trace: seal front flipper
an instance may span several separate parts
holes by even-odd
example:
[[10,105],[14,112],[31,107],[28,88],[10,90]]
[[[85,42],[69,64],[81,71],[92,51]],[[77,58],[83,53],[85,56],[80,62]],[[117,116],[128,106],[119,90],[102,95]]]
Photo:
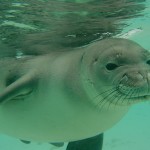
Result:
[[36,79],[35,74],[34,72],[30,72],[18,78],[17,79],[12,76],[8,77],[6,81],[6,87],[0,94],[0,104],[3,103],[5,103],[10,100],[15,100],[22,99],[28,95],[32,93],[33,89],[34,89],[37,82],[37,77]]
[[103,134],[101,134],[97,135],[97,136],[82,140],[71,142],[69,142],[69,143],[66,150],[102,150],[103,140]]

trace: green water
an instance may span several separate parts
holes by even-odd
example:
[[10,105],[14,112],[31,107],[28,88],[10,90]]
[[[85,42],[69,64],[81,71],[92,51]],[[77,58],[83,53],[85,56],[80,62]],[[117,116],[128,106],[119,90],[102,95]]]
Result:
[[[22,55],[39,55],[47,53],[54,50],[72,50],[72,48],[83,46],[92,42],[110,37],[119,37],[128,38],[137,42],[145,48],[150,50],[150,2],[145,0],[122,0],[118,1],[114,0],[57,0],[54,1],[50,0],[6,0],[4,1],[0,0],[0,57],[14,57]],[[143,103],[132,107],[128,114],[115,126],[105,133],[104,144],[103,150],[146,150],[150,149],[150,121],[149,117],[150,113],[150,103]],[[7,150],[53,150],[58,148],[53,147],[47,143],[39,143],[33,142],[28,145],[22,143],[17,139],[1,134],[0,137],[0,150]],[[65,150],[65,146],[58,150]]]

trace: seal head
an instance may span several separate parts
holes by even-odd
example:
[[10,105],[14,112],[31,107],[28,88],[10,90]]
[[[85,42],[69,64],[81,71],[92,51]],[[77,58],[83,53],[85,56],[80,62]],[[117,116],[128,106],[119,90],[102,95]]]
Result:
[[103,106],[107,104],[110,106],[110,104],[121,105],[127,106],[138,102],[148,100],[150,97],[149,89],[150,90],[149,84],[150,82],[150,52],[146,50],[136,43],[132,41],[124,39],[109,39],[90,45],[87,49],[84,55],[83,60],[83,67],[82,65],[84,76],[84,80],[86,80],[86,84],[85,88],[90,91],[93,90],[97,98],[93,102],[101,108]]

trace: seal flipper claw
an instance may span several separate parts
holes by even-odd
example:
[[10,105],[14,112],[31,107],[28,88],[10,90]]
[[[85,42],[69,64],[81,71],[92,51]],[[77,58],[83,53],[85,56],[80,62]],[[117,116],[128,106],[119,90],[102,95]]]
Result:
[[33,72],[31,73],[26,74],[15,81],[9,85],[7,86],[6,87],[3,92],[0,93],[0,104],[5,103],[10,100],[14,100],[23,99],[24,96],[25,98],[25,96],[30,94],[30,92],[31,94],[35,86],[35,83],[37,83],[36,80],[35,75]]
[[22,142],[26,144],[30,144],[32,142],[24,140],[19,140]]
[[103,134],[101,134],[97,135],[97,136],[82,140],[71,142],[69,142],[69,143],[66,150],[102,150],[103,140]]
[[64,144],[63,142],[61,143],[49,143],[57,147],[61,147],[65,145]]

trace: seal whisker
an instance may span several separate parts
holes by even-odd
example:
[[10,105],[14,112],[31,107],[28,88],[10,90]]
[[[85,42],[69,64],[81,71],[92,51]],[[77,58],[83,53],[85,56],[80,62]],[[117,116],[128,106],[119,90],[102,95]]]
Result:
[[[108,102],[111,97],[112,99],[112,96],[114,96],[116,92],[116,89],[114,87],[113,90],[104,97],[99,101],[98,101],[97,105],[100,106],[102,107],[100,108],[104,107],[105,103],[107,103]],[[117,96],[117,95],[116,94],[116,96]],[[107,98],[108,98],[108,99],[107,100]],[[105,101],[106,100],[108,101]]]
[[[138,92],[137,97],[139,97],[139,89],[135,89],[134,88],[130,89],[130,91],[134,91],[130,94],[127,95],[129,96],[127,100],[129,102],[127,103],[128,105],[131,104],[131,100],[129,99],[133,98],[131,97],[135,95],[136,92],[137,94]],[[136,84],[132,81],[131,80],[130,85],[134,86]],[[129,93],[130,93],[130,92],[129,91]]]
[[[115,94],[114,95],[115,99],[112,98],[109,102],[108,105],[108,110],[112,103],[115,107],[116,106],[119,104],[120,106],[120,103],[118,103],[121,99],[123,103],[124,99],[127,99],[125,98],[129,95],[122,95],[122,94],[117,91],[119,90],[115,90],[118,92]],[[116,103],[115,101],[116,98]],[[131,92],[130,90],[129,92]]]
[[[127,97],[126,95],[127,102],[127,106],[128,105],[132,104],[131,101],[132,96],[136,93],[138,93],[138,95],[139,95],[139,94],[138,90],[139,92],[139,89],[135,89],[133,88],[128,91],[130,92],[126,92]],[[131,81],[126,84],[128,85],[129,83],[132,87],[133,86],[135,85],[133,81]],[[140,96],[138,96],[136,96],[138,97]]]
[[[131,91],[127,91],[129,92],[125,94],[120,103],[121,104],[125,103],[124,99],[125,101],[127,98],[129,102],[128,96],[129,98],[133,93],[134,95],[134,90],[129,90]],[[127,104],[129,104],[128,101]]]
[[137,98],[138,97],[139,98],[140,93],[140,89],[138,89],[137,93],[138,92]]
[[[114,90],[114,92],[111,93],[112,97],[110,97],[110,100],[108,98],[106,102],[105,99],[106,97],[105,98],[101,100],[101,103],[100,103],[102,105],[102,103],[105,101],[105,103],[103,105],[108,104],[108,110],[111,105],[111,104],[114,104],[114,106],[117,106],[118,102],[123,97],[122,101],[129,95],[123,95],[121,93],[118,92],[118,88],[116,88],[116,90]],[[117,98],[116,102],[114,103],[115,99]],[[110,96],[110,95],[107,95],[107,96]],[[129,92],[131,92],[130,90]],[[120,87],[123,88],[123,87]],[[115,97],[113,98],[113,97]],[[116,98],[114,99],[114,98]],[[116,92],[117,92],[117,93]],[[109,102],[109,103],[108,103]]]
[[107,89],[107,90],[100,93],[97,93],[99,94],[92,98],[95,99],[99,97],[99,96],[104,94],[108,92],[110,92],[114,90],[114,88],[109,88],[111,89]]
[[[129,104],[130,99],[135,92],[135,90],[133,89],[131,89],[127,92],[126,92],[125,96],[122,100],[122,104],[125,98],[126,100],[127,98],[127,103],[129,106],[130,102]],[[128,82],[130,81],[126,82],[127,86],[128,84],[133,85],[134,85],[134,82],[132,81]],[[123,88],[122,86],[121,88]]]
[[[137,93],[137,97],[135,98],[139,99],[140,98],[139,95],[140,91],[139,93],[140,89],[134,89],[136,90],[132,89],[133,91],[133,92],[132,96],[131,94],[130,97],[128,100],[128,104],[132,104],[131,103],[131,99],[130,98],[132,98],[132,97],[133,93],[135,95],[135,93]],[[132,100],[133,101],[135,101],[135,99]]]
[[[119,100],[123,97],[125,98],[125,96],[117,92],[117,94],[116,95],[117,97],[115,97],[115,99],[111,99],[110,103],[109,103],[109,108],[111,104],[114,104],[114,106],[117,106]],[[116,99],[116,102],[115,102],[115,99]],[[117,98],[117,99],[116,98]]]
[[[117,106],[117,105],[121,98],[122,104],[125,98],[126,99],[129,95],[130,92],[131,94],[131,96],[134,92],[135,91],[131,90],[125,95],[123,95],[120,93],[119,92],[115,93],[114,94],[110,99],[110,100],[107,99],[107,100],[103,105],[107,104],[107,101],[109,101],[108,105],[108,110],[112,103],[113,104],[115,105],[113,106]],[[116,88],[116,92],[117,91],[120,89]],[[115,99],[114,98],[112,97],[115,97]],[[123,88],[122,86],[121,88]],[[116,103],[115,100],[116,99]],[[131,84],[131,83],[130,82],[130,84]],[[120,104],[121,104],[121,103],[120,102]]]
[[[113,105],[115,100],[117,97],[117,102],[122,96],[119,92],[118,96],[116,92],[111,99],[109,101],[108,105],[108,109],[107,109],[108,111],[112,103]],[[118,106],[116,104],[113,106]],[[106,101],[105,103],[107,104]],[[113,97],[114,97],[114,98],[113,99]]]

